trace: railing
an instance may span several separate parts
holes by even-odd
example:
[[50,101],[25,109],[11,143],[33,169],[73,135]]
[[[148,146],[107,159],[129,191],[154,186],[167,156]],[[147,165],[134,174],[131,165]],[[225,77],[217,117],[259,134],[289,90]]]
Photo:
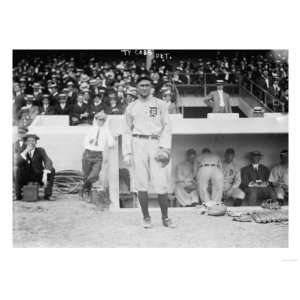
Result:
[[[279,99],[252,81],[244,77],[239,73],[230,73],[228,79],[230,80],[224,82],[224,91],[233,96],[245,97],[246,96],[254,98],[260,105],[264,107],[267,112],[275,112],[288,113],[288,102]],[[216,89],[216,79],[226,79],[212,74],[193,74],[177,73],[182,79],[186,76],[186,80],[179,83],[171,79],[175,86],[177,93],[176,99],[179,107],[182,106],[181,99],[182,96],[191,95],[196,95],[202,97],[204,97],[212,91]]]
[[257,100],[263,107],[272,112],[276,112],[287,113],[288,111],[288,101],[284,101],[273,95],[269,92],[251,80],[246,78],[241,78],[240,88],[241,97],[243,91],[247,91],[252,96],[256,98]]

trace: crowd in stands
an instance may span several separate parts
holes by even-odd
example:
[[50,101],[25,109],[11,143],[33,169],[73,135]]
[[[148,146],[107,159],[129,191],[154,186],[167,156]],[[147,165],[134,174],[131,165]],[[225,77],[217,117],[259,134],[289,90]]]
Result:
[[252,81],[262,88],[281,100],[288,101],[288,63],[286,57],[275,55],[271,52],[267,54],[251,56],[235,55],[228,57],[220,55],[216,52],[216,57],[212,59],[203,58],[167,61],[153,60],[150,70],[146,70],[146,62],[132,59],[113,61],[100,61],[93,57],[88,59],[83,63],[78,63],[74,57],[60,57],[47,56],[22,59],[14,63],[13,74],[13,105],[14,123],[27,127],[38,114],[51,115],[68,115],[71,125],[86,123],[91,123],[95,114],[103,109],[108,114],[123,114],[128,104],[137,98],[136,82],[139,76],[147,72],[153,82],[153,94],[168,102],[170,113],[177,113],[176,99],[177,95],[176,85],[185,84],[193,84],[214,83],[220,79],[228,83],[238,83],[242,77],[245,83]]

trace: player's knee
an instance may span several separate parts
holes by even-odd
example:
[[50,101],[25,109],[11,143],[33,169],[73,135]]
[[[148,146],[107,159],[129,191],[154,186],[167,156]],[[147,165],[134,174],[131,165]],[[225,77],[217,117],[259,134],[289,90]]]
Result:
[[281,188],[276,188],[275,193],[276,191],[276,195],[278,199],[283,200],[285,196],[284,190]]
[[237,199],[243,199],[245,198],[245,194],[241,189],[237,188],[236,188],[233,193],[233,197]]

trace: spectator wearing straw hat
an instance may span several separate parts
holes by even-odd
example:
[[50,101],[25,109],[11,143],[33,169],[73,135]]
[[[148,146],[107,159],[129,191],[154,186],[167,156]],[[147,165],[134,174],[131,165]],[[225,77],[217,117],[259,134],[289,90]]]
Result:
[[106,109],[106,107],[103,101],[103,96],[101,97],[100,95],[96,95],[93,100],[93,101],[89,107],[89,117],[92,122],[95,116],[95,115],[101,111],[105,111]]
[[48,86],[48,90],[50,94],[49,101],[50,101],[50,105],[54,106],[59,104],[59,95],[57,87],[58,86],[54,83],[50,83]]
[[40,108],[40,115],[50,115],[54,114],[54,110],[53,106],[50,105],[49,97],[51,97],[47,94],[43,94],[42,105]]
[[25,96],[21,89],[19,84],[18,83],[14,83],[13,88],[14,106],[14,112],[17,113],[19,111],[21,107],[26,105]]
[[114,91],[110,91],[108,97],[109,105],[106,112],[108,114],[122,114],[122,111],[119,105],[117,95]]
[[224,81],[222,80],[218,80],[216,81],[217,85],[217,90],[211,92],[203,99],[207,106],[211,107],[212,109],[212,113],[232,113],[232,110],[230,102],[230,96],[226,93],[223,91]]
[[60,93],[58,96],[58,104],[53,107],[54,114],[57,115],[69,115],[71,111],[71,106],[67,104],[67,95],[64,93]]
[[216,81],[217,85],[217,90],[211,92],[203,99],[205,104],[210,107],[212,108],[212,113],[232,113],[230,101],[230,96],[226,93],[223,91],[224,81],[222,80],[218,80]]
[[76,101],[78,93],[74,86],[74,85],[73,81],[68,81],[67,83],[67,87],[68,91],[67,92],[68,100],[68,104],[73,105],[77,102]]
[[41,89],[42,89],[41,85],[38,83],[34,83],[32,87],[33,89],[33,95],[35,103],[37,106],[41,106],[43,97]]
[[34,99],[33,95],[26,95],[25,99],[26,103],[26,106],[21,107],[21,108],[18,114],[19,125],[24,126],[29,126],[35,118],[39,113],[39,108],[38,106],[34,104]]

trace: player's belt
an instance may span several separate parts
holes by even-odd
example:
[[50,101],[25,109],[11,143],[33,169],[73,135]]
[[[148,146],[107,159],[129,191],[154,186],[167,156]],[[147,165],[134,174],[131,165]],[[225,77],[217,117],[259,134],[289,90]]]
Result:
[[132,136],[137,138],[152,139],[157,139],[160,137],[157,135],[147,135],[133,134]]
[[200,167],[207,167],[214,166],[218,166],[215,164],[202,164],[198,167],[202,168]]

